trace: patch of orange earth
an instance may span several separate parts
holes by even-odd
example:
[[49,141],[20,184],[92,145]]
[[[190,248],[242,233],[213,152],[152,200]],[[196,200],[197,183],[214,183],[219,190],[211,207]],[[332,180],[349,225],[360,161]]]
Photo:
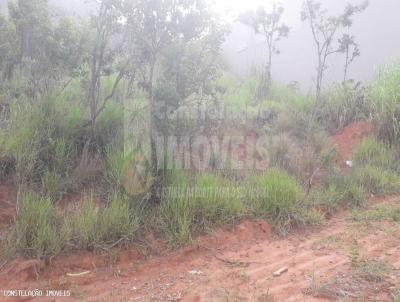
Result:
[[331,137],[330,141],[330,145],[336,148],[337,154],[337,158],[340,164],[340,168],[346,168],[346,160],[351,160],[351,155],[354,149],[361,141],[364,137],[368,136],[373,135],[375,130],[370,122],[362,121],[353,123],[346,127],[336,134]]
[[[55,257],[48,266],[28,260],[28,265],[21,258],[11,262],[0,274],[0,283],[2,288],[36,288],[71,289],[73,297],[60,299],[55,301],[76,301],[78,297],[84,301],[232,301],[264,301],[269,294],[273,301],[327,301],[326,297],[313,298],[303,292],[315,282],[321,283],[339,276],[350,276],[352,269],[348,251],[321,244],[324,238],[344,238],[353,227],[349,213],[343,211],[329,221],[326,227],[320,230],[300,231],[285,238],[275,237],[266,221],[245,221],[236,226],[223,228],[200,238],[193,244],[172,252],[164,250],[146,256],[133,249],[95,255],[88,252],[83,252],[64,257]],[[376,229],[375,231],[352,235],[362,249],[361,253],[381,258],[391,262],[400,269],[400,236],[389,235],[382,230]],[[364,301],[376,301],[377,296],[375,284],[363,284],[366,289]],[[385,283],[380,285],[379,301],[392,301]],[[373,199],[371,204],[394,203],[397,198]],[[288,271],[279,277],[273,277],[273,272],[288,266]],[[66,273],[78,273],[86,271],[91,272],[81,276],[69,277]],[[399,276],[394,273],[392,283],[399,284]],[[360,301],[350,295],[346,301]],[[43,298],[35,301],[54,301],[51,299]],[[33,269],[38,270],[38,281]],[[113,259],[113,253],[117,255],[117,259]],[[16,301],[4,299],[0,301]]]

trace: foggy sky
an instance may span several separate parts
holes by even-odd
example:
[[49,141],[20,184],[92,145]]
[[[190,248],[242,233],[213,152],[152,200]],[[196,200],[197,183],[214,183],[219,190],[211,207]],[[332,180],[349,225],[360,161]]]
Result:
[[[360,46],[361,54],[349,69],[349,78],[360,80],[368,80],[373,76],[380,65],[400,58],[400,0],[370,0],[370,5],[365,12],[355,17],[354,24],[349,33],[356,36],[356,39]],[[291,29],[289,37],[280,42],[279,47],[281,54],[274,57],[273,66],[273,76],[275,80],[284,84],[294,81],[298,81],[303,89],[307,90],[314,87],[314,76],[316,65],[316,52],[308,24],[300,21],[300,12],[303,0],[280,0],[285,8],[284,21]],[[233,23],[231,33],[224,44],[223,51],[226,59],[232,71],[241,75],[245,75],[252,65],[261,63],[266,51],[264,40],[259,36],[255,36],[251,29],[239,23]],[[87,0],[50,0],[50,6],[61,8],[69,14],[81,16],[88,14]],[[342,80],[344,58],[340,54],[330,58],[326,75],[325,88],[330,82]],[[320,0],[331,13],[338,13],[345,7],[346,3],[358,4],[363,0]],[[6,0],[0,0],[0,5],[6,6]],[[228,1],[226,0],[214,0],[218,1]]]
[[[365,81],[372,78],[381,64],[387,63],[400,58],[400,0],[371,0],[368,9],[354,18],[354,24],[348,33],[355,35],[361,51],[361,56],[356,59],[349,71],[349,78]],[[304,90],[308,90],[314,87],[314,75],[317,61],[316,52],[310,30],[307,23],[301,22],[300,15],[302,0],[281,0],[286,10],[284,16],[284,22],[292,28],[288,38],[281,41],[279,47],[281,54],[274,57],[273,68],[273,76],[276,81],[286,84],[292,81],[298,81]],[[251,29],[239,23],[236,23],[224,46],[224,52],[233,71],[240,74],[245,74],[254,63],[260,63],[266,52],[265,44],[261,36],[256,37]],[[336,55],[329,59],[326,74],[325,88],[334,81],[341,81],[343,75],[344,55]],[[347,3],[358,4],[361,0],[356,1],[336,0],[322,0],[323,5],[332,13],[341,11]],[[248,47],[250,49],[240,52]]]

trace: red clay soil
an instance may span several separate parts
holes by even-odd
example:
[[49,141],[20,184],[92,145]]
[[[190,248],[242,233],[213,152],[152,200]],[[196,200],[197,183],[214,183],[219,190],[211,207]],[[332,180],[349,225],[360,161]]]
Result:
[[[234,227],[222,229],[200,238],[193,245],[171,252],[165,251],[152,252],[147,255],[134,250],[116,250],[98,255],[87,252],[83,252],[52,259],[50,264],[45,265],[42,261],[17,259],[7,264],[0,274],[0,288],[5,289],[65,289],[71,291],[71,296],[57,299],[45,297],[30,299],[3,298],[0,294],[0,301],[211,301],[364,301],[391,301],[395,290],[400,288],[400,224],[383,220],[378,225],[355,223],[348,212],[343,211],[330,220],[322,229],[298,232],[285,238],[275,237],[266,221],[246,221]],[[390,262],[393,268],[387,276],[380,278],[374,278],[357,272],[352,265],[354,250],[363,258],[379,263]],[[398,203],[399,198],[371,199],[370,206]],[[274,276],[274,272],[284,268],[288,269],[279,276]]]
[[336,134],[331,137],[330,141],[330,145],[336,148],[337,152],[337,158],[342,168],[346,166],[345,162],[348,160],[351,160],[351,154],[354,149],[360,142],[364,137],[371,135],[375,132],[370,122],[362,121],[353,123],[346,127]]

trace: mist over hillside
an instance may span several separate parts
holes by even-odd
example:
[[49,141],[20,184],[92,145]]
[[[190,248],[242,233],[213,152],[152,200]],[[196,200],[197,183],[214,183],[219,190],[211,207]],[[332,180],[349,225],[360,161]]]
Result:
[[[356,59],[349,71],[349,78],[366,81],[372,77],[380,65],[392,61],[400,56],[400,25],[398,21],[400,6],[400,0],[372,0],[366,11],[355,17],[354,24],[349,33],[355,36],[361,51],[361,56]],[[273,68],[273,76],[276,81],[287,83],[294,81],[298,81],[304,90],[314,87],[314,75],[317,61],[316,52],[308,24],[301,22],[300,13],[303,0],[283,0],[282,3],[285,8],[284,18],[285,22],[291,29],[288,38],[281,41],[279,45],[282,54],[274,57]],[[266,51],[266,45],[261,36],[255,36],[253,30],[236,21],[224,46],[224,52],[233,71],[239,74],[246,74],[253,65],[261,61]],[[344,59],[343,55],[330,57],[325,83],[328,84],[342,79]],[[350,1],[344,0],[323,0],[323,5],[333,14],[341,11],[347,3],[356,4],[362,2],[355,0]]]
[[[348,77],[363,81],[370,79],[376,72],[380,65],[392,61],[400,56],[400,23],[398,19],[400,8],[400,0],[371,0],[369,6],[365,12],[356,16],[352,27],[349,33],[355,36],[361,51],[361,56],[357,58],[350,68]],[[273,76],[276,81],[286,84],[294,81],[298,82],[305,92],[314,87],[314,76],[316,65],[316,52],[308,24],[301,22],[300,13],[303,0],[283,0],[279,2],[285,7],[284,20],[291,30],[287,39],[283,39],[279,44],[281,54],[274,57],[273,66]],[[227,62],[233,72],[239,75],[246,75],[253,65],[262,62],[266,49],[266,44],[261,36],[256,36],[250,28],[236,21],[231,24],[231,32],[227,37],[223,47],[224,54]],[[49,3],[51,7],[66,14],[76,16],[83,16],[90,13],[90,1],[74,0],[50,0]],[[324,85],[340,80],[342,76],[344,59],[341,55],[330,57]],[[362,0],[322,0],[323,5],[333,14],[340,12],[348,3],[357,4]],[[4,11],[7,6],[7,0],[0,0],[0,9]],[[255,7],[248,7],[249,10]]]

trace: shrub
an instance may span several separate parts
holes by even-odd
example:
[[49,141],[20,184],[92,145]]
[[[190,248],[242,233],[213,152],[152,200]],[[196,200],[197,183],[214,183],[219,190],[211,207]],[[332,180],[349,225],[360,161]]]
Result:
[[16,251],[26,256],[39,257],[45,257],[58,254],[63,250],[70,235],[70,229],[68,223],[62,223],[63,220],[58,217],[56,210],[50,199],[41,199],[31,194],[25,194],[21,199],[20,209],[16,218],[15,228],[16,244]]

